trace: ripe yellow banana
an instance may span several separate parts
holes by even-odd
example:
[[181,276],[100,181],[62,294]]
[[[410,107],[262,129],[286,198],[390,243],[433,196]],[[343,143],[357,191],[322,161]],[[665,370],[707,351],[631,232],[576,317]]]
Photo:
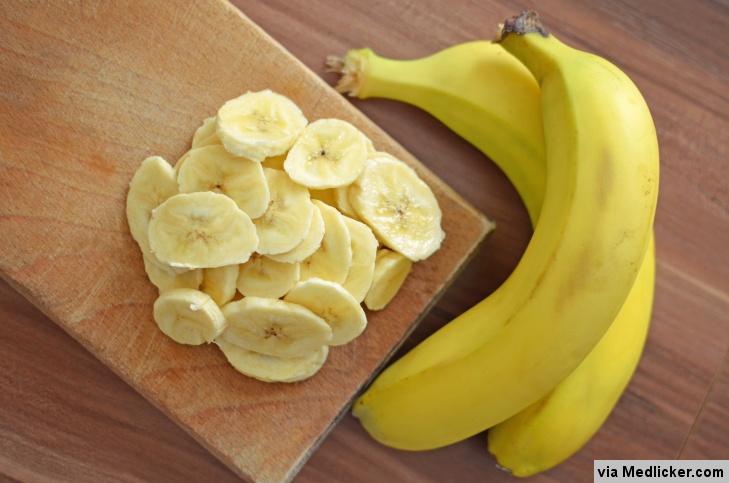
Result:
[[[343,76],[337,86],[338,90],[362,99],[382,97],[409,103],[430,113],[490,157],[519,189],[534,224],[538,218],[543,198],[546,165],[538,86],[533,76],[517,59],[506,52],[500,44],[487,41],[473,41],[450,47],[425,58],[410,60],[387,59],[376,54],[370,49],[352,49],[342,58],[330,57],[329,64]],[[555,466],[579,450],[600,428],[623,393],[637,366],[646,340],[651,317],[655,279],[655,244],[652,238],[634,286],[610,329],[575,371],[537,402],[489,430],[489,450],[497,459],[499,464],[518,476],[528,476]],[[518,155],[509,153],[510,146],[532,147]]]
[[621,72],[601,60],[569,48],[554,39],[533,33],[517,37],[525,42],[510,41],[516,34],[505,35],[502,44],[519,56],[519,45],[527,52],[519,57],[541,82],[547,153],[547,177],[543,209],[530,244],[512,276],[491,296],[443,328],[385,371],[356,403],[354,412],[373,436],[385,444],[406,449],[426,449],[452,443],[497,424],[542,397],[573,371],[606,331],[627,296],[648,245],[657,194],[658,154],[652,119],[639,92]]

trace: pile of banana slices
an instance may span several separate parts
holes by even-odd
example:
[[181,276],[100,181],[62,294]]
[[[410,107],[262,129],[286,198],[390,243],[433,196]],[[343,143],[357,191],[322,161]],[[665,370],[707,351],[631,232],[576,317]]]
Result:
[[367,310],[381,310],[395,297],[416,262],[425,259],[439,249],[446,233],[441,229],[441,211],[434,193],[412,168],[389,153],[378,151],[363,133],[347,121],[331,118],[310,121],[289,97],[267,90],[246,93],[225,103],[214,116],[206,119],[194,134],[190,150],[173,165],[159,155],[144,159],[130,182],[126,211],[131,234],[141,249],[148,278],[160,290],[152,312],[161,331],[178,343],[196,345],[215,342],[236,371],[265,382],[296,382],[313,376],[327,360],[329,347],[343,345],[360,335],[367,325]]

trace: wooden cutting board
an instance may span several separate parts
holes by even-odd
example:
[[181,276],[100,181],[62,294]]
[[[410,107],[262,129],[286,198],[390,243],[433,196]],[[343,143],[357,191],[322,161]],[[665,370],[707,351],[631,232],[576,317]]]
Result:
[[[3,2],[0,9],[0,275],[83,345],[247,481],[289,481],[357,395],[410,332],[476,250],[492,224],[233,6],[219,0],[191,2],[175,0],[160,2]],[[332,349],[328,363],[314,378],[298,384],[265,384],[234,372],[216,346],[190,347],[174,343],[159,332],[150,314],[157,290],[147,281],[140,253],[128,230],[124,207],[128,183],[143,158],[159,154],[173,163],[187,150],[195,128],[229,98],[268,87],[293,99],[310,119],[334,117],[350,121],[370,136],[377,148],[390,152],[411,164],[432,187],[441,204],[446,241],[439,253],[417,264],[399,296],[386,310],[369,314],[369,325],[364,334],[350,344]]]

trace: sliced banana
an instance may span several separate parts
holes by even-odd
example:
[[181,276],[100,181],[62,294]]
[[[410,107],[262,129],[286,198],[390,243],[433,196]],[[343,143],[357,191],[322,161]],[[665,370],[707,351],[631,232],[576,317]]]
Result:
[[347,185],[353,182],[362,171],[368,155],[367,138],[361,131],[351,124],[345,121],[337,119],[319,119],[309,124],[293,145],[287,155],[284,167],[294,181],[310,188],[319,189],[324,189]]
[[359,221],[359,217],[353,207],[349,199],[349,185],[346,186],[336,188],[332,191],[334,191],[334,198],[335,202],[334,206],[338,208],[340,212],[347,216],[351,218]]
[[319,349],[330,342],[332,337],[332,329],[322,318],[303,306],[278,299],[255,297],[246,297],[238,301],[230,303],[223,307],[222,311],[228,323],[224,338],[230,342],[252,351],[272,356],[288,358],[305,356]]
[[318,200],[314,200],[311,202],[319,208],[324,222],[324,234],[319,247],[315,252],[301,262],[301,270],[300,279],[304,280],[315,277],[335,282],[340,284],[344,282],[349,272],[352,262],[352,254],[351,237],[343,216],[338,210]]
[[153,312],[154,319],[162,332],[180,344],[198,345],[211,342],[222,333],[226,326],[226,321],[220,309],[210,296],[200,291],[189,288],[175,288],[164,292],[159,296],[154,305]]
[[345,216],[343,218],[350,233],[352,250],[352,263],[347,276],[342,285],[360,304],[363,300],[370,287],[374,276],[376,256],[379,244],[371,229],[363,223]]
[[258,241],[255,227],[249,216],[239,208],[233,200],[224,195],[212,192],[199,192],[187,194],[176,194],[153,210],[149,226],[149,238],[151,249],[161,261],[175,267],[200,268],[210,268],[246,262],[257,247]]
[[292,263],[280,262],[263,255],[255,254],[245,263],[240,265],[236,285],[239,292],[245,296],[251,296],[275,298],[279,298],[286,294],[299,278],[300,271],[299,263]]
[[308,121],[298,106],[288,98],[267,89],[259,92],[249,92],[226,102],[217,112],[216,132],[223,145],[233,155],[247,158],[261,163],[265,158],[285,154],[307,125]]
[[145,159],[134,174],[130,183],[126,201],[126,216],[132,236],[139,246],[144,256],[149,258],[148,262],[154,263],[159,268],[174,274],[174,271],[169,270],[152,254],[148,237],[148,229],[153,210],[169,198],[179,192],[173,168],[166,160],[158,156],[152,156]]
[[253,220],[256,226],[259,239],[258,252],[262,254],[275,254],[287,252],[297,246],[306,236],[310,228],[313,215],[313,208],[308,189],[292,181],[286,172],[269,168],[263,168],[264,174],[268,184],[270,196],[268,207],[263,215]]
[[294,263],[299,262],[304,260],[316,251],[320,247],[325,231],[325,226],[321,211],[316,203],[313,203],[313,213],[310,228],[304,239],[294,248],[286,252],[278,254],[270,254],[266,256],[279,262]]
[[209,294],[220,308],[232,300],[236,292],[236,285],[238,277],[239,268],[240,264],[232,264],[219,267],[200,269],[202,272],[202,281],[199,289],[203,292]]
[[160,294],[168,290],[175,288],[186,288],[199,289],[203,278],[203,269],[186,270],[184,273],[176,274],[170,273],[169,271],[159,267],[159,263],[151,254],[143,256],[145,271],[150,281],[157,287]]
[[204,191],[211,191],[226,195],[235,201],[239,208],[248,214],[251,219],[261,216],[267,210],[270,199],[269,188],[260,163],[254,162],[244,158],[231,155],[223,146],[214,144],[192,149],[185,155],[177,179],[180,193],[190,193]]
[[245,375],[266,382],[282,382],[289,383],[302,381],[311,377],[319,371],[326,361],[329,353],[329,347],[325,345],[306,355],[294,358],[280,358],[251,351],[229,341],[223,335],[215,341],[233,368]]
[[413,262],[408,258],[401,254],[385,248],[380,248],[377,253],[373,278],[370,288],[364,298],[364,303],[367,308],[371,310],[380,310],[384,309],[399,291],[411,271]]
[[284,298],[285,301],[303,306],[307,308],[325,320],[332,330],[332,337],[328,345],[336,346],[345,344],[351,341],[362,333],[366,327],[367,321],[366,315],[360,303],[347,291],[340,284],[316,278],[312,278],[305,281],[297,282]]
[[198,127],[193,136],[191,144],[191,149],[212,144],[220,144],[220,141],[216,133],[216,123],[217,121],[216,116],[211,116],[203,120],[205,121]]
[[440,247],[445,235],[441,227],[442,213],[437,200],[429,186],[423,181],[413,169],[400,160],[386,153],[375,153],[369,157],[362,173],[349,188],[349,199],[360,220],[369,226],[383,244],[404,255],[413,261],[426,259]]

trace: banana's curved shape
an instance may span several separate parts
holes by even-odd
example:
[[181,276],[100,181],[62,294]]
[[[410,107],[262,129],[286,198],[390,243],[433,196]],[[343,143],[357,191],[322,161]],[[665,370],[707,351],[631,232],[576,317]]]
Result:
[[[564,46],[554,39],[531,34],[519,39],[527,39],[534,59],[549,58],[548,69],[541,70],[522,56],[543,84],[546,130],[548,174],[544,206],[529,247],[511,277],[491,296],[450,323],[382,373],[355,405],[354,412],[373,436],[385,444],[406,449],[428,449],[452,443],[495,425],[542,397],[573,370],[597,342],[617,314],[632,285],[649,241],[656,200],[658,176],[658,155],[654,127],[645,103],[630,81],[612,66],[607,68],[602,61]],[[587,80],[594,76],[611,88]],[[536,48],[546,41],[547,52]]]
[[[352,49],[342,58],[329,58],[330,66],[343,75],[336,89],[362,99],[383,97],[412,104],[435,116],[491,158],[519,189],[534,224],[542,204],[546,170],[538,85],[529,71],[497,43],[486,41],[474,41],[456,45],[425,58],[410,60],[387,59],[376,54],[370,49]],[[610,329],[575,371],[537,402],[489,430],[489,450],[501,465],[517,476],[528,476],[555,466],[579,450],[598,430],[609,415],[630,381],[640,359],[650,324],[655,283],[655,243],[652,237],[634,286]],[[509,146],[532,146],[518,155],[509,152]],[[482,118],[488,119],[489,129],[482,129]],[[531,122],[520,122],[524,117]]]
[[597,345],[575,370],[549,393],[537,402],[501,423],[488,430],[488,447],[500,466],[509,469],[515,476],[530,476],[553,467],[577,452],[596,432],[609,415],[625,389],[639,362],[648,332],[655,284],[655,243],[652,237],[650,243],[633,288],[612,325]]
[[494,42],[480,40],[458,44],[421,59],[402,61],[381,57],[368,48],[350,50],[344,58],[331,56],[327,62],[333,70],[342,74],[336,87],[339,91],[361,99],[374,98],[387,98],[412,104],[428,112],[496,162],[512,183],[523,201],[533,224],[538,220],[544,194],[544,183],[546,178],[545,151],[540,105],[540,91],[537,82],[524,65]]

